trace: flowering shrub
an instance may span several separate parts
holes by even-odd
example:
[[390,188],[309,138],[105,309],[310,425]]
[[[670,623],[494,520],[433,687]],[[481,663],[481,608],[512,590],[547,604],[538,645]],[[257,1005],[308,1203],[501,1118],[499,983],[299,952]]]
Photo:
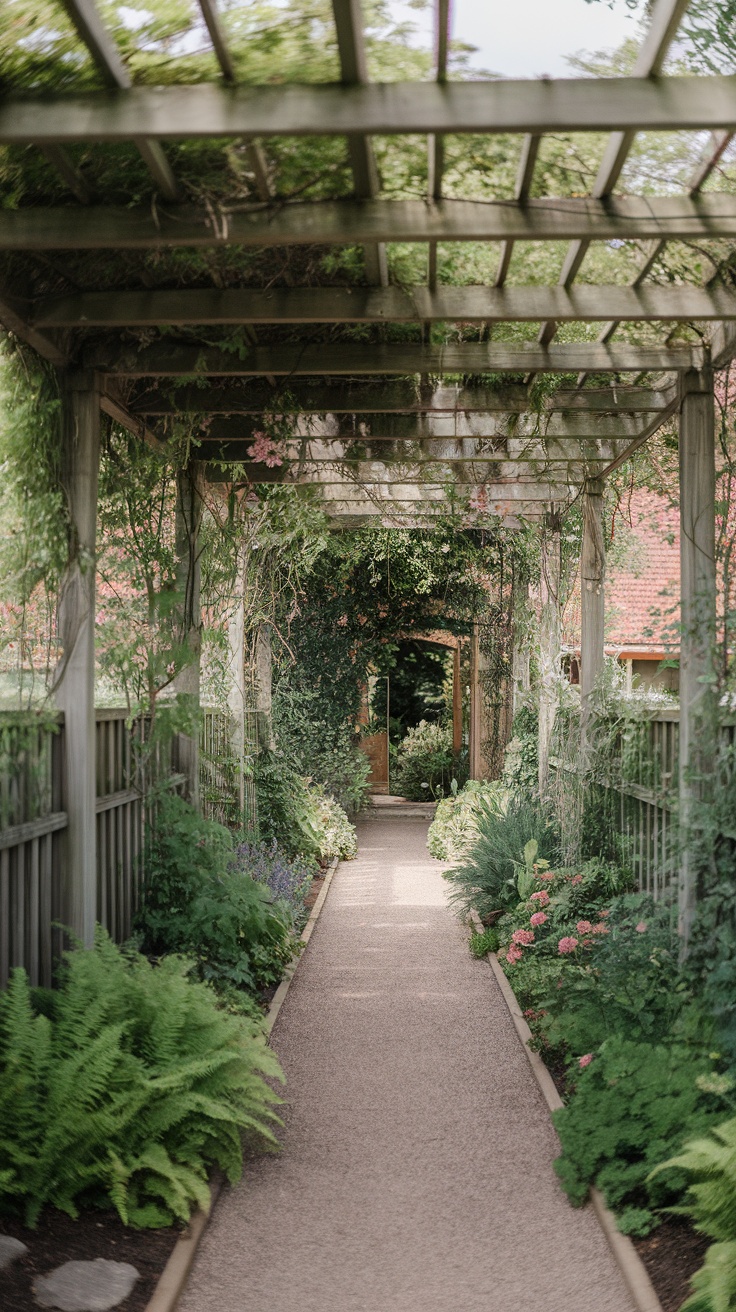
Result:
[[[558,834],[549,814],[534,797],[523,794],[510,795],[498,790],[493,796],[482,799],[475,818],[477,837],[456,867],[444,875],[454,885],[450,897],[463,911],[473,907],[482,918],[513,907],[519,901],[519,883],[529,884],[532,891],[549,863],[557,858]],[[528,925],[528,913],[522,920]]]
[[392,790],[410,800],[421,801],[431,801],[450,792],[451,781],[455,775],[451,729],[441,724],[422,720],[419,724],[409,730],[406,736],[399,745],[396,756],[396,763],[392,777]]
[[232,864],[235,871],[246,876],[267,888],[272,901],[287,909],[293,926],[302,918],[305,902],[312,880],[313,864],[299,857],[289,859],[276,842],[267,843],[242,842],[236,847]]
[[504,800],[507,795],[506,791],[497,780],[492,782],[469,780],[461,790],[440,800],[428,833],[427,846],[431,855],[440,861],[456,861],[463,857],[478,837],[477,821],[484,804],[496,805]]
[[335,857],[342,859],[354,859],[357,855],[357,839],[355,827],[350,821],[342,806],[317,785],[310,785],[310,792],[315,804],[319,851],[320,857],[324,860],[329,860]]

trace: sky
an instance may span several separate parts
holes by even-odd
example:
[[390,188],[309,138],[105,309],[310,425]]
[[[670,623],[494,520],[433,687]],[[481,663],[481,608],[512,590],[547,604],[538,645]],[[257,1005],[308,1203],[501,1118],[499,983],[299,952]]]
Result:
[[[576,76],[565,61],[565,56],[583,50],[615,49],[627,37],[637,33],[637,20],[626,7],[625,0],[616,0],[611,9],[605,0],[587,4],[585,0],[451,0],[452,36],[479,47],[471,65],[508,77],[534,77],[546,74],[555,77]],[[431,32],[433,20],[431,12],[418,13],[397,2],[395,10],[403,12],[425,35]]]

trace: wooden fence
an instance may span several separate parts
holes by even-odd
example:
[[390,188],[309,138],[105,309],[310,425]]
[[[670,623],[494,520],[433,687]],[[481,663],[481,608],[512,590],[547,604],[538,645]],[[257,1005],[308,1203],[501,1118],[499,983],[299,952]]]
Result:
[[[38,727],[13,715],[0,717],[0,988],[6,984],[10,968],[23,964],[33,984],[50,985],[53,965],[61,950],[66,901],[64,882],[67,818],[64,799],[64,717],[39,718]],[[97,917],[118,943],[128,937],[139,896],[144,830],[144,791],[136,777],[134,738],[142,732],[140,723],[129,728],[126,710],[99,709],[96,714]]]
[[[633,862],[640,889],[659,899],[677,885],[679,844],[677,814],[679,761],[679,707],[662,708],[642,719],[625,721],[617,727],[612,757],[613,767],[601,785],[605,812],[614,833],[623,846],[625,860]],[[719,747],[722,773],[731,771],[736,732],[736,722],[729,718],[722,721],[719,727]]]
[[[67,817],[64,794],[64,716],[40,716],[36,723],[26,715],[0,712],[0,988],[4,987],[13,966],[24,966],[33,985],[50,986],[54,964],[63,948],[62,926],[68,921],[65,885]],[[130,936],[144,875],[144,844],[153,781],[177,775],[177,743],[142,751],[149,723],[144,716],[129,724],[126,709],[98,709],[96,713],[96,779],[97,919],[119,944]],[[242,763],[233,759],[229,717],[216,709],[204,708],[201,729],[200,781],[203,813],[226,824],[239,821],[243,811]]]

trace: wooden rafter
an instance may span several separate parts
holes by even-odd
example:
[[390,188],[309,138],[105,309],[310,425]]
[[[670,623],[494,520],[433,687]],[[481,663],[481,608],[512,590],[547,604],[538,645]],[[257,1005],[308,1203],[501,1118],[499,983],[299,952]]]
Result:
[[[347,87],[365,86],[369,82],[360,0],[331,0],[337,36],[342,82]],[[356,197],[361,200],[374,199],[379,193],[379,180],[372,145],[368,135],[353,131],[348,136],[348,146]],[[364,243],[366,275],[370,284],[388,286],[388,268],[385,245],[379,241]]]
[[736,199],[732,195],[709,193],[699,197],[617,197],[604,201],[582,198],[538,199],[522,205],[508,202],[441,201],[431,207],[422,201],[325,201],[318,205],[296,204],[273,210],[261,206],[219,215],[190,206],[158,207],[91,206],[86,208],[54,207],[0,210],[0,250],[146,249],[188,247],[360,244],[379,240],[408,242],[445,241],[520,241],[561,240],[582,234],[586,240],[682,239],[733,238],[736,234]]
[[236,353],[163,339],[144,347],[128,343],[107,344],[95,341],[83,354],[86,367],[126,377],[207,375],[225,377],[314,375],[319,376],[413,375],[478,374],[489,372],[526,373],[531,370],[555,373],[599,372],[626,373],[678,371],[701,367],[706,356],[702,348],[677,346],[669,347],[588,343],[541,346],[535,344],[471,343],[441,346],[399,343],[385,344],[330,344],[328,353],[323,344],[283,344],[246,348]]
[[0,141],[10,144],[67,144],[74,141],[121,141],[145,137],[166,140],[260,136],[312,136],[453,133],[491,134],[514,133],[537,135],[546,132],[736,130],[736,75],[680,76],[652,79],[638,77],[475,82],[366,84],[350,86],[327,84],[223,87],[213,83],[148,87],[48,96],[40,100],[7,96],[0,106]]
[[[130,93],[133,85],[113,40],[105,28],[93,0],[63,0],[64,5],[79,35],[109,86],[120,92]],[[140,132],[131,135],[158,189],[165,198],[172,201],[178,199],[179,189],[171,167],[158,141],[153,140],[144,127]],[[44,146],[54,145],[54,141],[40,143]]]
[[[203,385],[181,386],[171,393],[154,387],[139,392],[128,404],[132,412],[151,415],[165,415],[189,413],[261,415],[272,409],[276,399],[280,414],[352,415],[357,426],[365,415],[432,414],[451,416],[465,413],[492,414],[522,413],[534,409],[529,390],[523,386],[511,384],[494,387],[458,387],[446,385],[424,389],[419,388],[415,380],[389,380],[378,383],[346,381],[334,385],[297,379],[289,380],[281,395],[256,379],[239,387],[210,384],[203,378]],[[549,412],[563,411],[575,414],[657,413],[669,403],[676,389],[658,390],[617,386],[576,391],[561,389],[545,396],[541,403],[540,422],[546,424]]]
[[268,291],[224,289],[95,292],[54,297],[32,303],[28,319],[37,327],[101,327],[292,323],[371,323],[424,321],[451,322],[535,322],[544,318],[573,322],[605,320],[613,313],[618,321],[695,321],[736,319],[736,293],[724,287],[705,288],[689,285],[639,287],[585,285],[571,288],[534,286],[506,288],[466,287],[416,288],[407,293],[396,287],[383,288],[301,287],[272,289]]

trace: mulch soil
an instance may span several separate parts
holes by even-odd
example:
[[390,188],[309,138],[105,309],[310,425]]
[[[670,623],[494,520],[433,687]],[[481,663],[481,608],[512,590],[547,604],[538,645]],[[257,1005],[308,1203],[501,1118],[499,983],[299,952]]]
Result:
[[325,875],[324,873],[314,877],[310,886],[308,895],[305,900],[305,910],[309,916],[324,883]]
[[702,1266],[710,1240],[694,1232],[687,1223],[677,1218],[664,1220],[653,1234],[644,1238],[634,1238],[633,1243],[648,1272],[662,1305],[663,1312],[677,1312],[690,1292],[690,1277]]
[[50,1210],[42,1215],[34,1231],[4,1217],[0,1231],[24,1242],[29,1251],[0,1274],[0,1306],[3,1312],[38,1312],[39,1306],[33,1297],[32,1284],[36,1277],[46,1275],[67,1261],[101,1258],[132,1264],[141,1275],[129,1296],[117,1306],[116,1312],[144,1312],[180,1232],[174,1227],[157,1230],[136,1230],[125,1227],[115,1212],[85,1212],[76,1221],[58,1211]]

